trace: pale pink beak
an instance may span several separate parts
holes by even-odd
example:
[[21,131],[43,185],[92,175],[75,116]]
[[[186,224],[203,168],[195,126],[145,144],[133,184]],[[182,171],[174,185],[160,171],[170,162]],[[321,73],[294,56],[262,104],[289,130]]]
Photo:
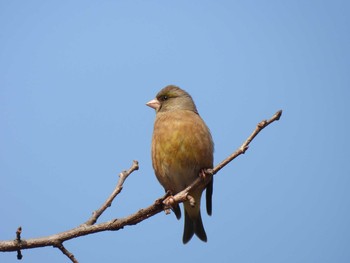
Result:
[[160,107],[160,102],[156,99],[154,99],[146,103],[146,105],[156,110]]

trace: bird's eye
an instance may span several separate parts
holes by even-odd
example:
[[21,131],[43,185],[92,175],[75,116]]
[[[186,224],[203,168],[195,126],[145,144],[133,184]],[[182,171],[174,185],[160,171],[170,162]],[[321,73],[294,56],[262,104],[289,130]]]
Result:
[[168,98],[168,96],[164,95],[163,96],[162,95],[160,99],[162,100],[160,101],[166,101]]

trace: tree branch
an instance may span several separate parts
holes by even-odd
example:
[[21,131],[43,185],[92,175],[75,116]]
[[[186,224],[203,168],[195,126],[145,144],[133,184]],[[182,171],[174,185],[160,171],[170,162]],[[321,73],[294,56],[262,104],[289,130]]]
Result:
[[73,254],[66,249],[63,245],[62,242],[57,242],[57,244],[53,246],[56,247],[65,255],[74,263],[78,263],[78,262],[75,258]]
[[272,118],[268,120],[264,120],[257,124],[256,128],[253,132],[241,146],[241,147],[232,154],[227,158],[216,166],[212,171],[212,174],[215,174],[230,162],[237,157],[242,154],[244,154],[249,147],[249,145],[256,136],[267,126],[273,122],[279,120],[282,114],[282,110],[279,110],[274,114]]
[[24,240],[21,239],[22,228],[18,228],[15,240],[4,241],[0,241],[0,251],[3,252],[17,251],[18,256],[22,257],[21,252],[22,249],[29,249],[39,247],[51,246],[56,247],[62,251],[72,262],[78,262],[72,253],[63,246],[63,242],[75,238],[103,231],[116,231],[128,225],[134,225],[158,213],[167,209],[172,205],[191,199],[188,194],[192,189],[206,184],[211,178],[215,174],[234,159],[240,155],[245,153],[253,139],[267,126],[281,117],[282,112],[280,109],[271,119],[261,121],[252,133],[247,139],[235,152],[212,169],[203,170],[198,178],[188,187],[174,196],[170,198],[166,195],[156,200],[152,205],[126,217],[119,219],[115,219],[102,223],[96,224],[97,220],[108,207],[110,207],[116,196],[121,192],[124,183],[130,174],[139,168],[137,161],[133,161],[132,166],[126,171],[120,172],[118,182],[114,190],[98,210],[93,212],[92,216],[83,224],[75,228],[56,234],[49,236]]
[[168,207],[173,206],[174,204],[186,201],[188,197],[188,193],[194,188],[196,188],[205,185],[209,182],[213,175],[219,171],[229,163],[240,155],[245,153],[253,139],[267,126],[274,122],[279,120],[282,114],[282,110],[277,111],[272,118],[268,120],[264,120],[257,124],[256,128],[252,133],[240,147],[232,154],[212,169],[207,169],[201,172],[200,176],[189,186],[179,193],[164,200],[164,204]]
[[110,207],[114,199],[121,191],[123,187],[123,185],[125,181],[132,172],[139,169],[139,166],[138,161],[134,160],[132,165],[129,170],[121,172],[119,175],[119,179],[117,185],[112,193],[98,210],[94,211],[91,217],[88,221],[85,222],[86,225],[91,225],[95,224],[101,214],[109,207]]

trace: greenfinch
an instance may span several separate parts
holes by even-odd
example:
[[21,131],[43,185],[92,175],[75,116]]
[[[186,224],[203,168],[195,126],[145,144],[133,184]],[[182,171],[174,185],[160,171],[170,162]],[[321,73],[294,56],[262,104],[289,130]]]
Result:
[[[213,167],[213,156],[214,146],[210,131],[198,113],[196,106],[191,96],[185,91],[178,87],[173,85],[169,85],[162,89],[156,96],[157,97],[146,104],[146,105],[156,110],[156,115],[152,139],[152,163],[157,179],[166,191],[174,195],[185,189],[199,176],[200,172],[204,169]],[[207,236],[202,221],[200,210],[200,204],[202,193],[206,188],[206,204],[207,212],[210,216],[212,212],[212,203],[213,179],[204,187],[190,191],[189,194],[195,201],[194,205],[187,201],[184,202],[184,211],[185,217],[183,239],[184,245],[196,234],[199,239],[205,242],[207,241]],[[181,211],[178,204],[171,208],[179,220],[181,216]]]

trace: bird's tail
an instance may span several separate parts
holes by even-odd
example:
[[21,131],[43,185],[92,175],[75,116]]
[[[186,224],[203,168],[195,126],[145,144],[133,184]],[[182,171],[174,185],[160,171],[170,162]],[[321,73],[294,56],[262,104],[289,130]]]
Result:
[[[205,242],[207,242],[207,237],[203,224],[201,216],[200,210],[193,207],[189,207],[191,206],[185,202],[184,204],[185,208],[184,211],[185,217],[184,224],[183,243],[186,244],[192,238],[194,234],[201,240]],[[194,209],[197,213],[189,215],[188,211],[190,210],[188,209]],[[200,204],[196,204],[196,206],[198,205]]]

